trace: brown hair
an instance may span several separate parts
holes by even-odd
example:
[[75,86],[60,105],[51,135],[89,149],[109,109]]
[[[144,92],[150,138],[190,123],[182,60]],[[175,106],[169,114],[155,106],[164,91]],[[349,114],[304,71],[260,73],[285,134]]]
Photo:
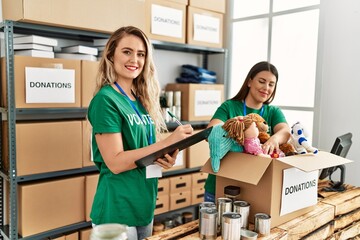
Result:
[[273,92],[271,96],[263,103],[266,104],[270,104],[273,100],[275,96],[278,79],[278,72],[275,66],[265,60],[254,65],[250,70],[247,76],[246,77],[244,82],[241,88],[237,94],[231,99],[233,100],[244,101],[249,92],[250,89],[248,85],[249,81],[255,77],[258,73],[264,71],[268,71],[275,75],[276,79],[275,87]]

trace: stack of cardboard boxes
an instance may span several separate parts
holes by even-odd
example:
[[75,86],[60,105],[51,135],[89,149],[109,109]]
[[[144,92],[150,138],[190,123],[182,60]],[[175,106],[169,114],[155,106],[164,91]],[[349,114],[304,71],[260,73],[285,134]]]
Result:
[[[149,0],[129,1],[125,0],[83,1],[57,0],[53,1],[41,0],[34,1],[16,0],[2,0],[3,19],[109,33],[124,25],[134,25],[144,30],[152,40],[157,40],[211,47],[222,48],[223,17],[225,12],[225,0],[199,1],[189,0]],[[15,97],[16,108],[31,109],[75,109],[87,107],[93,95],[99,62],[78,60],[39,58],[23,56],[14,56]],[[91,127],[85,119],[49,120],[16,122],[16,175],[21,176],[58,172],[94,166],[91,160],[90,145]],[[22,183],[18,187],[18,224],[19,234],[24,237],[73,224],[90,220],[89,213],[99,174],[86,174],[73,176]],[[166,189],[161,183],[169,181],[169,192],[159,191],[159,204],[165,195],[168,200],[168,207],[158,208],[157,212],[170,210],[197,203],[202,200],[204,174],[184,176],[187,191],[177,191],[176,183],[181,180],[163,179],[158,187]],[[51,94],[39,100],[39,89],[34,89],[35,84],[31,84],[27,81],[28,71],[36,71],[41,74],[45,72],[67,76],[68,86],[61,102],[51,101]],[[186,153],[180,168],[201,166],[208,157],[208,147],[206,142],[192,146],[194,150]],[[6,64],[2,58],[2,90],[1,107],[8,107],[6,88]],[[3,156],[4,168],[9,169],[8,156],[7,123],[3,123]],[[216,86],[223,98],[223,86]],[[210,120],[210,114],[202,120]],[[189,118],[189,122],[198,120]],[[185,201],[179,199],[185,195]],[[172,196],[179,193],[183,196]],[[163,31],[170,28],[172,31]],[[50,74],[48,79],[53,79]]]

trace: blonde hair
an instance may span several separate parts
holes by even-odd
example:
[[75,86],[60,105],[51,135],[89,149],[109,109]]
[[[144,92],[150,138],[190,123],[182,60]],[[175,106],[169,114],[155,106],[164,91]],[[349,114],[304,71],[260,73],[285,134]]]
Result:
[[133,35],[139,37],[143,42],[146,48],[146,52],[145,63],[142,71],[137,78],[133,79],[133,89],[137,97],[151,117],[155,124],[155,129],[157,133],[166,132],[167,128],[163,117],[160,105],[160,86],[158,80],[155,66],[152,55],[152,46],[144,32],[137,28],[132,26],[125,26],[127,27],[122,27],[115,31],[110,37],[105,47],[103,55],[100,61],[100,64],[96,82],[96,87],[94,95],[104,86],[113,84],[117,80],[118,76],[115,70],[113,60],[115,50],[119,42],[124,36]]

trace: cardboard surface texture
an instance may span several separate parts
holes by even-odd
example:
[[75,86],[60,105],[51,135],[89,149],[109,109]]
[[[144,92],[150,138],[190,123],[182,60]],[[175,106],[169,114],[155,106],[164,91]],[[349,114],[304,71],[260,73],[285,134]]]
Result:
[[225,13],[226,11],[226,0],[206,0],[208,1],[200,0],[189,0],[189,6],[205,9],[217,12]]
[[[82,139],[81,128],[81,121],[68,121],[64,122],[51,122],[29,123],[16,123],[16,141],[17,157],[17,175],[19,176],[65,170],[81,168],[82,166],[82,147],[81,143]],[[8,168],[8,151],[6,147],[4,147],[3,157],[5,168]]]
[[[306,172],[311,172],[315,170],[352,162],[352,161],[321,150],[318,154],[297,155],[278,159],[272,159],[263,157],[259,157],[249,154],[243,153],[229,152],[221,161],[220,169],[216,176],[216,198],[224,196],[224,186],[231,185],[239,186],[241,190],[240,199],[251,203],[249,221],[254,222],[254,214],[259,213],[265,213],[271,215],[271,226],[274,227],[312,210],[314,206],[305,207],[282,216],[280,214],[282,200],[283,170],[295,167]],[[210,158],[202,168],[201,171],[208,173],[214,174],[211,167],[211,161]],[[300,207],[301,201],[298,202]]]
[[189,6],[187,9],[187,30],[186,43],[194,45],[205,46],[209,47],[222,48],[223,46],[223,24],[224,14],[210,11]]
[[224,100],[224,84],[177,84],[167,84],[165,88],[166,91],[181,91],[181,120],[188,121],[209,121],[216,110],[221,104]]
[[84,192],[85,185],[83,176],[76,177],[58,180],[36,183],[25,184],[18,187],[19,195],[19,215],[18,222],[19,234],[24,237],[76,223],[85,221]]
[[[82,29],[97,30],[105,32],[112,32],[121,26],[132,25],[144,29],[145,27],[145,20],[143,16],[145,15],[145,1],[111,0],[104,0],[100,1],[94,0],[79,0],[75,1],[71,0],[54,0],[50,1],[46,0],[3,0],[3,19],[19,21],[40,23],[42,24],[66,27],[73,27]],[[62,8],[62,12],[58,10]],[[129,9],[133,9],[133,11],[129,11]]]

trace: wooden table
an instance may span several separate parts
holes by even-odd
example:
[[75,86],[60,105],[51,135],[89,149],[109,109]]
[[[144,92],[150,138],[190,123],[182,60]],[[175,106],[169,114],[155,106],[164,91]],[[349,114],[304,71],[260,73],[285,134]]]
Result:
[[[271,233],[265,237],[258,237],[259,240],[317,240],[324,239],[329,240],[360,239],[360,188],[348,185],[346,185],[346,190],[340,193],[334,192],[325,192],[321,190],[329,184],[326,180],[319,182],[319,195],[317,207],[313,211],[309,212],[290,221],[271,229]],[[150,237],[146,240],[164,240],[169,239],[196,240],[200,239],[198,231],[198,220],[190,222]],[[222,240],[221,235],[216,240]]]

